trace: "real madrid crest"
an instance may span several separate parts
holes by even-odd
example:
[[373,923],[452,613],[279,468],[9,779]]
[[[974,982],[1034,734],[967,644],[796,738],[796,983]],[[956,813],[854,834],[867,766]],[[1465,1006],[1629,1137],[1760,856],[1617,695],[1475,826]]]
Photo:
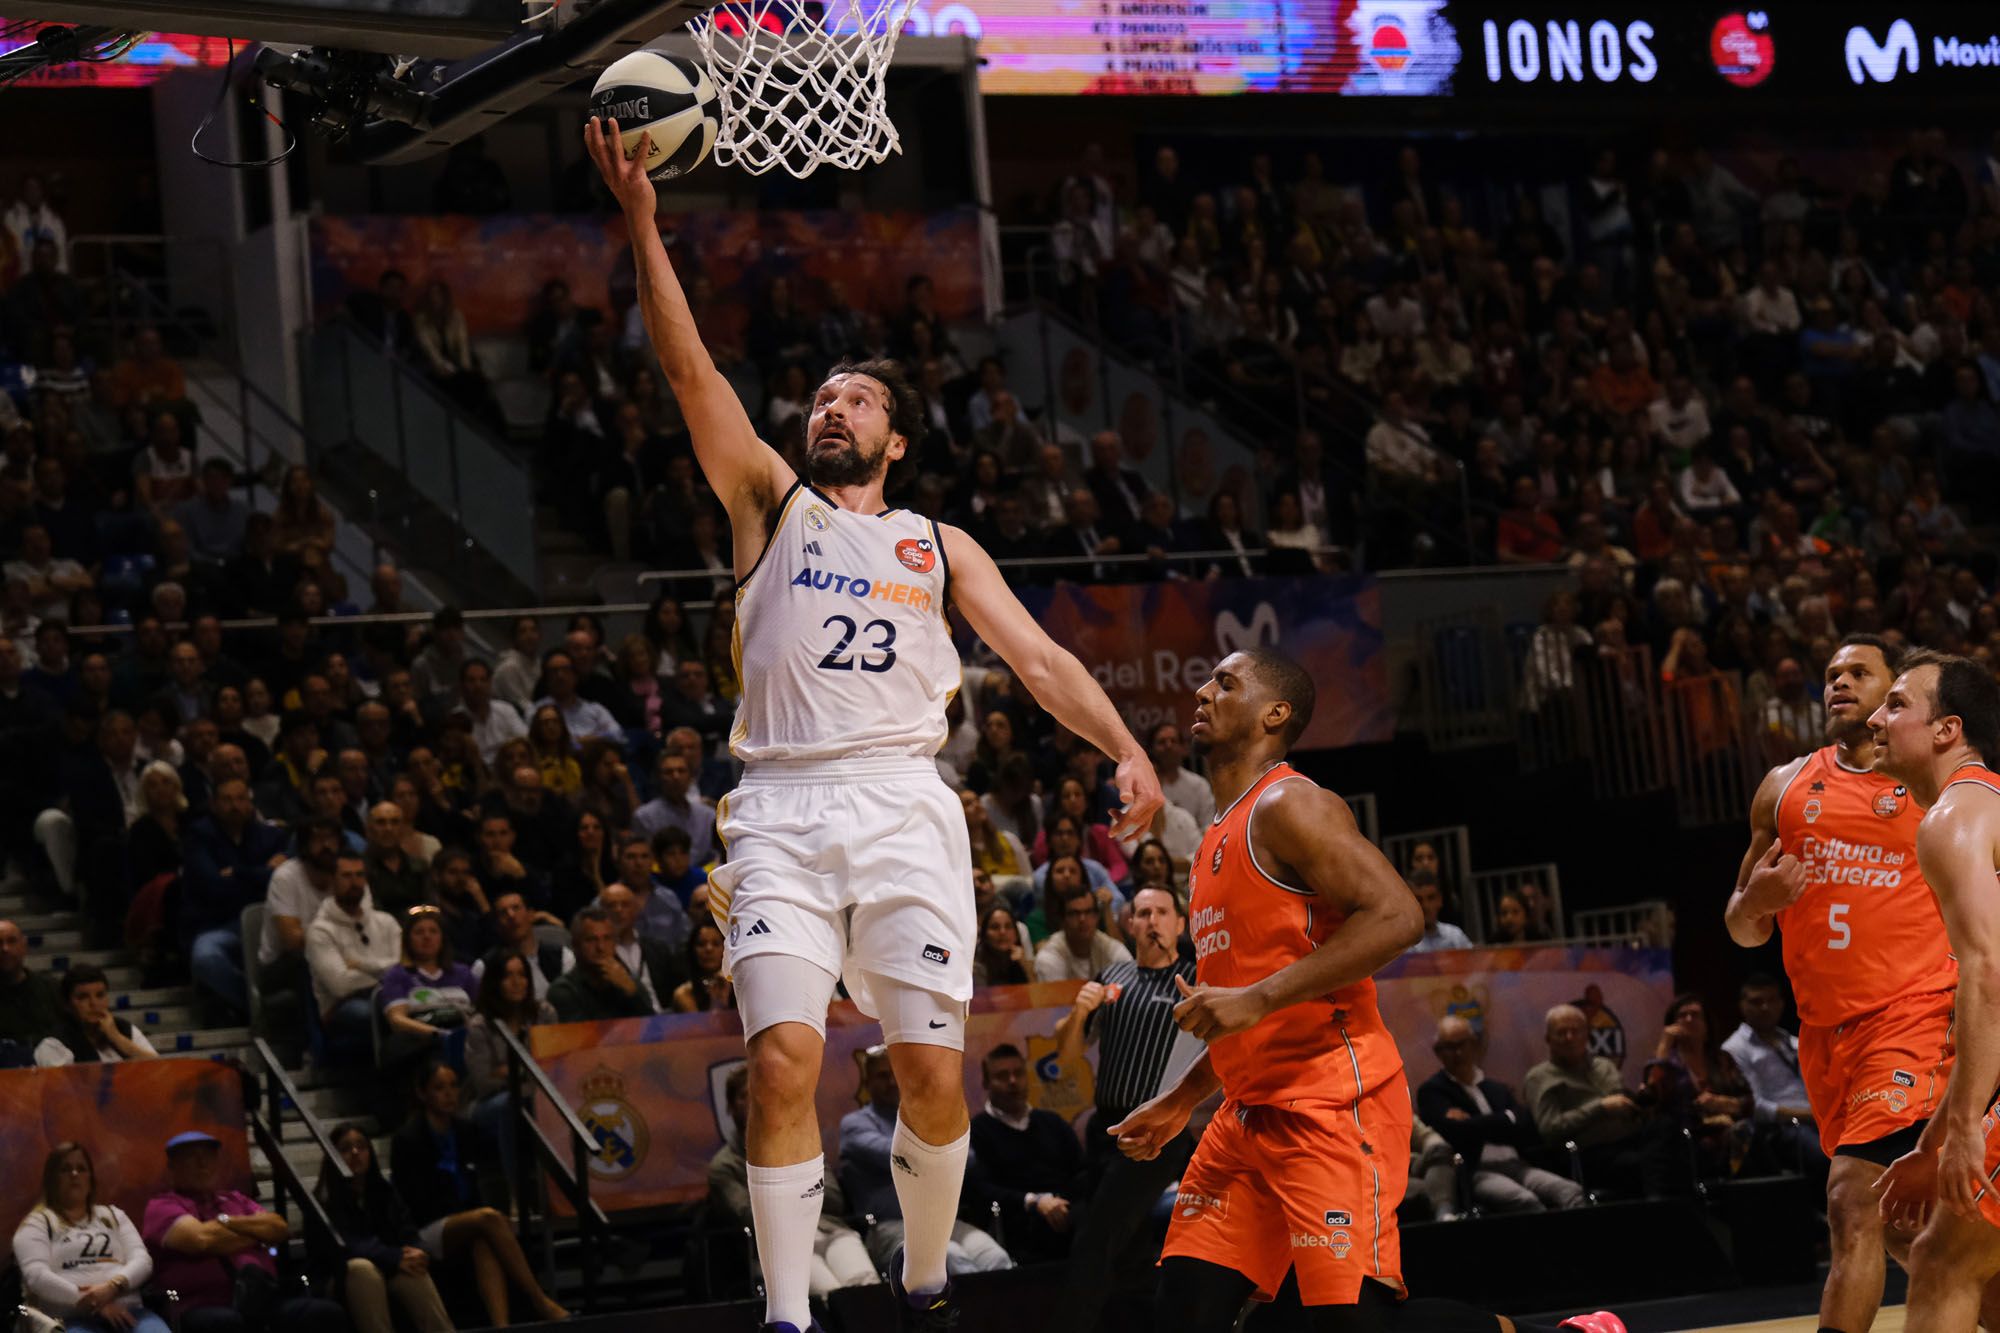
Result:
[[805,513],[806,524],[815,531],[825,531],[828,526],[828,517],[826,512],[820,504],[814,503],[807,506]]
[[583,1102],[578,1115],[597,1140],[598,1150],[590,1156],[590,1171],[594,1177],[612,1182],[630,1176],[644,1162],[651,1142],[648,1129],[642,1114],[625,1099],[625,1077],[618,1071],[601,1064],[582,1081]]

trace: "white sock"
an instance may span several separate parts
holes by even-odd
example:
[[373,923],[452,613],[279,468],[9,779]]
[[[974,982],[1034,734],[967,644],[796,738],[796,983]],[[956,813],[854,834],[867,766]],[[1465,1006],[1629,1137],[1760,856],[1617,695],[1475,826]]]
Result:
[[947,1284],[947,1250],[955,1223],[969,1146],[969,1130],[950,1143],[936,1147],[918,1138],[899,1117],[892,1141],[892,1174],[905,1225],[903,1273],[901,1277],[905,1290],[912,1295],[936,1293]]
[[747,1166],[747,1172],[756,1241],[767,1297],[765,1322],[790,1323],[802,1331],[810,1325],[809,1282],[814,1245],[824,1202],[824,1155],[817,1155],[805,1162],[779,1167]]

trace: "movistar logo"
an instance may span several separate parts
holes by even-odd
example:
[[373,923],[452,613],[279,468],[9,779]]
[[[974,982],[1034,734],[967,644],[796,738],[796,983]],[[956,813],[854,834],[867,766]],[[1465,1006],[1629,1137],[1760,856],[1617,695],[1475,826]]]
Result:
[[1889,83],[1902,72],[1916,73],[1920,64],[1919,46],[1915,31],[1907,20],[1898,19],[1888,29],[1886,40],[1879,44],[1868,29],[1858,25],[1850,29],[1846,37],[1845,53],[1851,80],[1858,85],[1868,82]]

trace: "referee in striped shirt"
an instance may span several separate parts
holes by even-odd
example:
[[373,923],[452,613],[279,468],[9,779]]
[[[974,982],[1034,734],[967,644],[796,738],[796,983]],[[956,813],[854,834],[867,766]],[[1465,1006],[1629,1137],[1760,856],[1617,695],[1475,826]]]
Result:
[[1131,919],[1135,960],[1115,963],[1084,984],[1055,1033],[1060,1059],[1071,1068],[1083,1058],[1089,1041],[1097,1041],[1096,1104],[1085,1135],[1086,1179],[1096,1181],[1084,1203],[1071,1251],[1068,1294],[1056,1325],[1067,1333],[1095,1333],[1101,1309],[1117,1288],[1136,1277],[1144,1283],[1151,1265],[1149,1216],[1165,1188],[1178,1177],[1192,1154],[1193,1136],[1186,1130],[1152,1161],[1132,1161],[1119,1152],[1107,1129],[1160,1092],[1179,1034],[1172,1012],[1180,997],[1174,979],[1195,983],[1195,964],[1179,952],[1186,914],[1177,893],[1149,887],[1134,894]]

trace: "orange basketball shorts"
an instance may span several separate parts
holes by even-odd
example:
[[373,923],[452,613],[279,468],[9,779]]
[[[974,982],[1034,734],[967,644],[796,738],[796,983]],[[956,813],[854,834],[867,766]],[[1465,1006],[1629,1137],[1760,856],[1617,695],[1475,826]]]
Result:
[[1181,1256],[1217,1264],[1246,1275],[1266,1298],[1276,1293],[1289,1269],[1296,1268],[1302,1302],[1308,1306],[1354,1304],[1366,1278],[1401,1291],[1400,1244],[1395,1215],[1407,1185],[1413,1112],[1406,1080],[1400,1075],[1356,1102],[1247,1106],[1227,1099],[1208,1127],[1184,1172],[1162,1257]]
[[1952,1028],[1955,990],[1906,997],[1835,1027],[1802,1025],[1799,1040],[1800,1071],[1819,1130],[1823,1149],[1830,1158],[1842,1146],[1873,1142],[1927,1119],[1937,1110],[1953,1060]]

